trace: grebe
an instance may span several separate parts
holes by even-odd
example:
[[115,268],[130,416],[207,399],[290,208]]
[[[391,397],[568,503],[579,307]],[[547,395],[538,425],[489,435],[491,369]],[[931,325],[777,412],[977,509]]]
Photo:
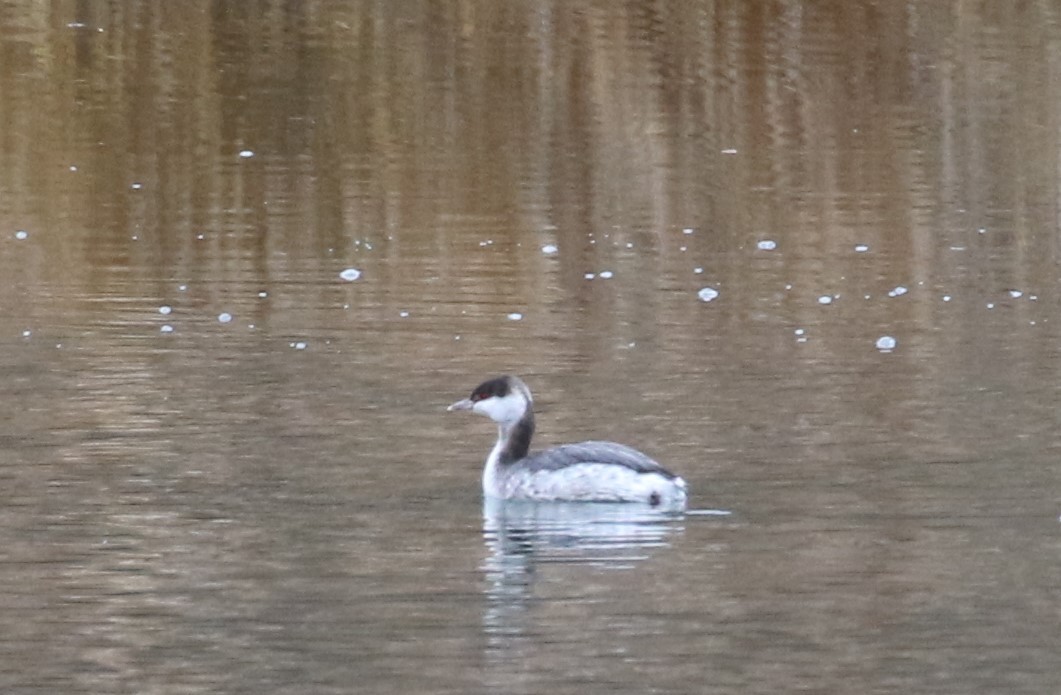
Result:
[[686,483],[642,452],[614,442],[592,441],[563,445],[534,453],[528,453],[535,426],[531,392],[522,380],[514,376],[502,376],[484,382],[474,389],[469,397],[449,406],[448,411],[470,411],[490,417],[500,426],[498,440],[487,458],[483,473],[483,489],[486,496],[495,498],[552,501],[589,501],[638,502],[671,508],[683,508],[686,501]]

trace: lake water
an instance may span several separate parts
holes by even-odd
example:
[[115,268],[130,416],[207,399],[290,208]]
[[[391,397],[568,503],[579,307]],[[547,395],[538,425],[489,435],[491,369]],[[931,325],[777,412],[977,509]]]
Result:
[[[0,690],[6,693],[779,693],[1041,693],[1061,691],[1061,14],[1052,3],[781,2],[9,3],[0,12],[0,464]],[[675,516],[622,505],[485,505],[479,472],[496,432],[489,421],[444,411],[485,378],[505,371],[523,375],[537,395],[539,444],[610,438],[641,448],[690,482],[690,512]]]

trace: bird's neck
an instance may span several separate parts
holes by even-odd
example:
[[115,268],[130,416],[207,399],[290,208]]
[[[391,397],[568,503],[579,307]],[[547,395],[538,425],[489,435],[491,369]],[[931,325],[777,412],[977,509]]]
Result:
[[528,453],[535,428],[535,424],[533,412],[529,407],[525,414],[518,420],[512,423],[500,423],[498,440],[491,456],[497,463],[503,466],[511,464],[526,457]]

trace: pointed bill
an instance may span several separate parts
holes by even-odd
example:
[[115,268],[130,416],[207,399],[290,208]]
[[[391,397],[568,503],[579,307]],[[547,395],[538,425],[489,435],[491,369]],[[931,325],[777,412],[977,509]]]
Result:
[[473,401],[467,398],[456,402],[449,406],[448,405],[447,411],[464,411],[471,410],[473,406]]

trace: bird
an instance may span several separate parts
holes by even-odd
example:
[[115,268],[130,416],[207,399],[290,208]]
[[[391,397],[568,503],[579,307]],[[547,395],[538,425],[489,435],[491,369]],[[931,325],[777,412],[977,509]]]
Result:
[[687,498],[687,486],[685,481],[642,452],[622,444],[606,441],[588,441],[562,445],[531,453],[530,446],[535,429],[533,398],[529,387],[518,376],[502,375],[483,382],[472,391],[470,396],[450,405],[447,411],[468,411],[486,416],[498,424],[498,439],[486,460],[481,479],[485,497],[507,500],[614,502],[632,502],[668,508],[684,508]]

